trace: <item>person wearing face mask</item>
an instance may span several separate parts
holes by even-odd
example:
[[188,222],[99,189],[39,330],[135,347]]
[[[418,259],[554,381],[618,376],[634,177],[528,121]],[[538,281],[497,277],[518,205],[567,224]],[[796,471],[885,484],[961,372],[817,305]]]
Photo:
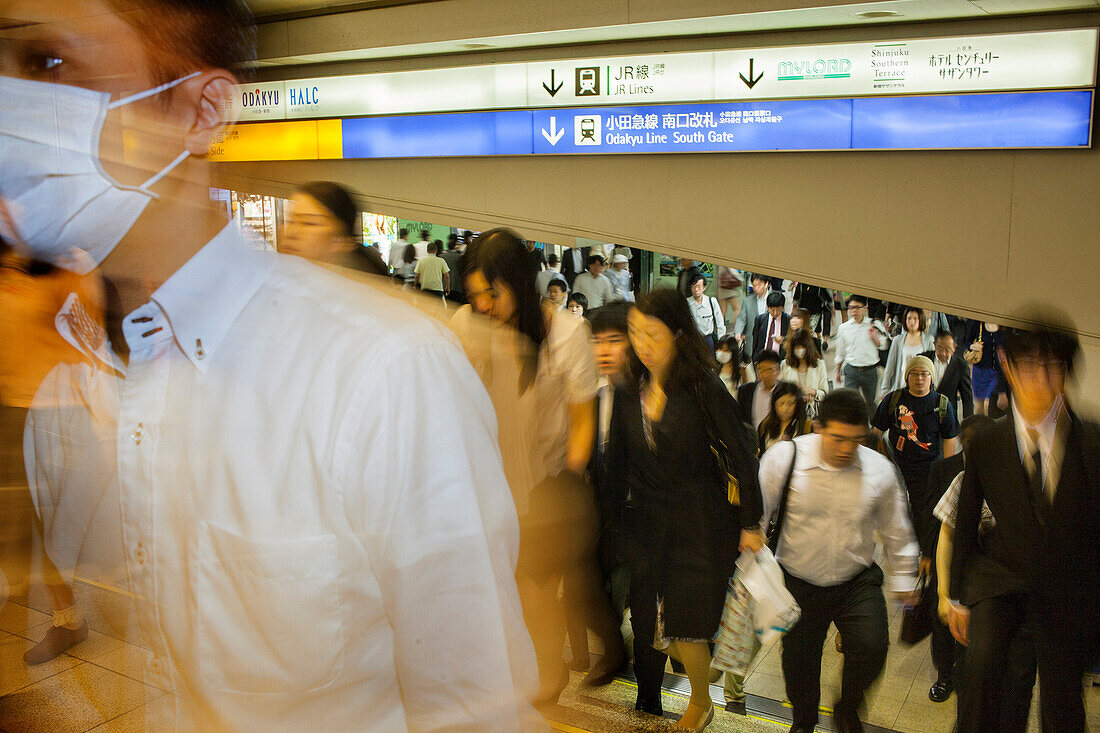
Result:
[[779,380],[798,385],[810,416],[816,416],[816,406],[829,390],[827,370],[823,359],[817,349],[810,332],[802,329],[796,332],[789,332],[785,347],[786,359],[781,363]]
[[[247,6],[232,0],[148,0],[133,2],[43,0],[3,12],[20,16],[20,38],[0,44],[0,96],[19,103],[0,105],[0,236],[36,257],[83,272],[96,267],[106,283],[106,334],[82,327],[71,334],[87,359],[53,368],[37,394],[64,400],[33,403],[24,435],[45,547],[62,572],[126,592],[119,619],[105,603],[107,622],[143,651],[138,677],[170,693],[171,704],[146,708],[148,730],[353,730],[368,724],[379,730],[527,730],[536,714],[524,699],[535,684],[533,651],[525,634],[513,572],[518,546],[516,515],[498,452],[493,407],[461,348],[443,325],[383,292],[298,258],[262,249],[209,205],[214,165],[204,157],[232,122],[228,100],[240,93],[233,71],[254,63],[255,29]],[[462,437],[422,451],[413,441],[374,438],[438,433]]]
[[718,373],[731,395],[735,396],[743,378],[743,374],[740,361],[740,344],[734,336],[728,335],[719,340],[715,354],[719,366]]
[[361,244],[362,232],[355,231],[361,225],[359,213],[349,192],[339,184],[319,181],[308,183],[298,188],[291,197],[287,221],[278,244],[280,252],[375,275],[385,275],[389,271],[379,252],[374,247],[365,247]]

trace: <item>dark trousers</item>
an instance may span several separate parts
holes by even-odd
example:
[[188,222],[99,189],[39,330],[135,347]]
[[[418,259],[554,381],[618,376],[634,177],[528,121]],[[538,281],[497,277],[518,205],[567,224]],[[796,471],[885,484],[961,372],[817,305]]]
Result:
[[631,624],[634,636],[634,672],[638,687],[638,702],[645,704],[652,709],[661,709],[661,689],[667,656],[653,647],[655,633],[658,589],[657,585],[644,566],[634,567],[631,576],[629,594],[631,613]]
[[[1026,733],[1036,675],[1036,663],[1034,646],[1030,635],[1025,626],[1009,644],[1007,662],[1003,672],[1003,678],[998,733]],[[970,692],[964,685],[963,671],[966,661],[967,646],[958,645],[956,651],[955,685],[957,692],[957,703],[960,707],[968,703],[964,698]]]
[[878,375],[877,366],[863,368],[845,365],[842,370],[844,381],[844,386],[861,392],[868,406],[873,410],[876,405],[875,401],[878,384]]
[[1086,733],[1086,723],[1083,701],[1082,678],[1089,664],[1085,635],[1094,634],[1096,630],[1071,620],[1051,618],[1048,604],[1024,594],[1010,594],[982,600],[970,607],[969,644],[962,667],[962,687],[959,698],[958,730],[962,733],[980,733],[1003,729],[1004,696],[1013,692],[1004,688],[1005,671],[1012,660],[1013,644],[1022,632],[1031,634],[1039,676],[1042,728],[1045,733]]
[[888,627],[885,598],[882,591],[883,573],[877,565],[873,564],[846,582],[837,586],[825,587],[813,585],[784,572],[786,586],[801,608],[801,618],[782,641],[782,664],[787,694],[792,704],[794,724],[811,728],[817,723],[820,700],[820,670],[822,650],[830,623],[835,624],[843,639],[844,661],[840,699],[835,706],[837,713],[855,714],[861,706],[865,692],[883,670],[888,648]]

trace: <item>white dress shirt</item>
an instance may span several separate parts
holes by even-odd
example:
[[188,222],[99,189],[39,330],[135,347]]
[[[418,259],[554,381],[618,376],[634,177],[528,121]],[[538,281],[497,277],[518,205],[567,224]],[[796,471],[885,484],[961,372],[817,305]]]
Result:
[[949,362],[942,362],[937,356],[933,361],[934,372],[933,375],[933,388],[934,390],[938,388],[945,372]]
[[687,297],[687,302],[699,332],[704,336],[713,335],[715,343],[726,334],[725,320],[721,316],[721,307],[715,298],[704,295],[701,302],[692,297]]
[[1061,465],[1064,458],[1066,437],[1068,436],[1069,418],[1063,398],[1059,396],[1055,400],[1050,410],[1038,424],[1032,425],[1025,422],[1013,398],[1011,405],[1011,411],[1015,425],[1015,432],[1022,463],[1028,473],[1032,471],[1032,453],[1035,448],[1027,431],[1032,430],[1037,434],[1040,453],[1043,485],[1049,499],[1053,500],[1060,474]]
[[792,367],[787,364],[786,360],[782,361],[779,380],[795,384],[803,391],[812,389],[815,393],[815,398],[819,400],[823,399],[828,390],[828,376],[823,357],[819,359],[815,367],[809,368],[804,372]]
[[767,416],[770,410],[771,404],[771,395],[774,390],[775,384],[771,389],[767,389],[762,381],[757,381],[755,389],[753,393],[753,401],[751,407],[751,411],[753,422],[753,426],[758,429],[760,424]]
[[558,268],[549,267],[545,270],[543,270],[536,274],[536,289],[540,297],[546,297],[547,288],[550,282],[555,279],[561,282],[566,292],[568,292],[568,286],[564,277]]
[[599,276],[593,277],[591,273],[586,271],[579,274],[574,280],[573,293],[583,293],[588,300],[588,308],[593,309],[601,307],[608,302],[621,299],[615,294],[613,284],[602,272]]
[[877,348],[870,337],[871,329],[879,327],[869,319],[865,317],[862,323],[856,323],[853,318],[840,324],[837,330],[835,361],[840,364],[856,367],[865,367],[879,364],[881,350],[889,347],[889,339],[885,334],[885,330],[879,332],[880,344]]
[[[524,727],[528,706],[516,702],[536,687],[533,650],[523,623],[514,577],[519,527],[501,466],[492,407],[480,383],[449,331],[402,302],[296,257],[252,249],[231,224],[182,267],[121,324],[131,354],[124,373],[93,361],[55,368],[39,392],[71,397],[31,411],[25,441],[32,489],[50,555],[64,572],[121,584],[136,600],[131,641],[156,653],[145,665],[145,681],[176,694],[171,730],[491,730],[503,733]],[[448,437],[427,447],[411,437],[429,432]]]
[[894,466],[882,455],[860,445],[854,463],[844,468],[836,468],[827,463],[821,455],[821,434],[809,434],[773,446],[761,457],[759,473],[764,505],[763,527],[777,510],[782,489],[792,458],[792,441],[797,447],[797,456],[784,523],[777,550],[777,559],[789,573],[813,585],[834,586],[846,582],[873,563],[876,531],[881,537],[886,555],[886,589],[897,592],[909,592],[915,587],[920,552],[909,518],[906,494],[898,480]]

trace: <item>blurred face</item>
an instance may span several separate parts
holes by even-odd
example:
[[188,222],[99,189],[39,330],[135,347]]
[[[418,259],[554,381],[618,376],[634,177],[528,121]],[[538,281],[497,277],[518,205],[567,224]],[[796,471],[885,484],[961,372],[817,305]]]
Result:
[[920,315],[915,312],[909,312],[905,318],[905,324],[906,330],[912,333],[919,332],[920,330]]
[[782,306],[769,306],[767,309],[769,314],[771,318],[776,319],[780,318],[784,310]]
[[906,381],[910,392],[915,396],[923,396],[927,394],[931,391],[932,379],[932,375],[927,369],[921,368],[917,368],[909,371],[906,377]]
[[800,331],[803,327],[803,321],[801,317],[796,315],[792,315],[789,322],[789,331]]
[[659,318],[643,314],[635,308],[630,311],[628,318],[629,341],[642,364],[651,372],[663,374],[671,363],[675,355],[675,338],[673,333]]
[[283,235],[278,244],[280,252],[321,261],[328,261],[350,243],[347,237],[343,235],[341,225],[323,205],[311,196],[303,193],[296,193],[290,201],[289,211]]
[[946,337],[935,340],[935,350],[937,358],[941,363],[947,363],[953,355],[955,350],[955,342],[953,337]]
[[756,373],[758,378],[769,391],[778,380],[780,369],[779,363],[770,361],[763,361],[756,365]]
[[838,468],[843,468],[852,464],[858,452],[858,447],[866,441],[869,433],[867,426],[851,425],[835,421],[831,421],[820,427],[822,456],[828,464]]
[[547,296],[550,301],[559,307],[564,304],[565,298],[565,292],[560,286],[552,285],[547,288]]
[[503,323],[509,323],[515,318],[516,312],[515,301],[512,291],[502,281],[490,284],[481,269],[473,271],[467,278],[466,287],[468,301],[476,312],[494,319]]
[[758,298],[765,296],[769,289],[769,284],[767,280],[760,278],[753,278],[752,281],[753,290]]
[[789,421],[795,416],[796,402],[797,397],[793,395],[783,395],[776,401],[775,406],[776,414],[782,424]]
[[614,379],[621,374],[625,366],[630,342],[627,334],[619,331],[604,331],[593,335],[590,341],[597,369],[601,375]]
[[1031,415],[1042,415],[1049,411],[1055,400],[1065,391],[1066,364],[1048,355],[1028,354],[1013,362],[1005,359],[1000,349],[1002,368],[1011,388],[1014,399],[1025,412]]
[[694,298],[701,299],[705,291],[706,285],[704,280],[698,280],[691,285],[691,293]]
[[578,318],[582,318],[584,315],[584,308],[578,302],[574,301],[569,301],[567,308],[569,312]]
[[588,271],[594,276],[598,276],[603,272],[604,266],[600,262],[596,261],[591,263],[588,267]]
[[849,313],[857,323],[861,322],[867,313],[867,306],[865,303],[853,302],[848,305],[848,311]]

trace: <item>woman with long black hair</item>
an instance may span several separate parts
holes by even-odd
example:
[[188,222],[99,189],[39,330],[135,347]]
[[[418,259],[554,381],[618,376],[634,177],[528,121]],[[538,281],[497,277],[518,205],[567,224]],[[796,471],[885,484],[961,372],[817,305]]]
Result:
[[[677,726],[690,730],[703,730],[714,716],[709,694],[710,643],[718,629],[727,587],[740,549],[759,550],[764,540],[758,526],[763,511],[755,461],[735,401],[715,372],[715,360],[698,330],[682,293],[660,288],[642,297],[629,314],[629,336],[635,355],[632,379],[615,393],[609,448],[611,472],[619,484],[613,489],[629,513],[625,519],[631,535],[631,607],[639,710],[660,715],[664,652],[683,663],[692,688],[690,704]],[[719,463],[711,446],[721,451],[725,460]]]
[[554,702],[570,678],[561,657],[566,628],[565,614],[556,596],[564,580],[566,601],[605,644],[605,655],[586,680],[587,684],[609,683],[624,659],[621,635],[608,599],[602,595],[595,553],[598,525],[594,494],[583,478],[596,438],[595,396],[599,387],[586,322],[560,309],[544,305],[537,290],[527,248],[517,234],[506,229],[494,229],[480,234],[469,246],[463,261],[465,288],[471,305],[458,310],[451,324],[488,391],[496,410],[504,469],[512,490],[521,527],[517,582],[539,667],[540,689],[534,702]]

